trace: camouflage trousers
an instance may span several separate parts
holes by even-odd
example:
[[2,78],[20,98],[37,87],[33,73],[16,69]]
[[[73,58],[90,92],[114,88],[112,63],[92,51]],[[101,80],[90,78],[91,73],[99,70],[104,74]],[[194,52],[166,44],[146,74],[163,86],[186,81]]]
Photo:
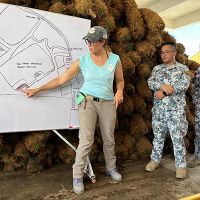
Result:
[[194,141],[195,149],[194,157],[199,158],[200,158],[200,103],[199,103],[195,105],[195,137]]
[[186,135],[188,127],[188,123],[186,119],[186,114],[184,109],[180,110],[168,111],[164,111],[160,109],[157,109],[153,108],[152,111],[152,126],[154,134],[153,147],[151,157],[151,159],[159,163],[161,159],[166,135],[169,133],[173,143],[173,147],[175,159],[175,166],[178,168],[185,168],[186,166],[186,150],[184,140],[184,136]]

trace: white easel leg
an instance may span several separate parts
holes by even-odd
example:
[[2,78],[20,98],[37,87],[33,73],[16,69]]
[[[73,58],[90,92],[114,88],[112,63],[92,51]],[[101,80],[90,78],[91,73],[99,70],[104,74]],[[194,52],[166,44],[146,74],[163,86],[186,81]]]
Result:
[[[87,157],[87,161],[85,166],[84,171],[88,176],[91,180],[93,184],[94,183],[96,182],[96,176],[94,174],[91,163],[88,155]],[[76,151],[76,148],[67,140],[56,130],[53,130],[54,133],[60,138],[70,147],[75,151]]]

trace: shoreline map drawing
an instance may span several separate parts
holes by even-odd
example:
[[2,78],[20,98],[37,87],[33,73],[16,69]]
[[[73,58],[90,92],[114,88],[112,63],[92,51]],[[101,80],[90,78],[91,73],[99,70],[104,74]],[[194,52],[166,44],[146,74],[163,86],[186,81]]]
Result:
[[1,27],[0,34],[0,121],[0,133],[12,132],[59,129],[74,128],[78,128],[79,124],[77,114],[77,107],[75,103],[75,98],[77,93],[82,85],[83,81],[81,74],[66,84],[59,88],[49,91],[41,93],[32,98],[27,98],[20,90],[27,88],[32,88],[37,87],[60,75],[77,59],[86,52],[86,46],[82,39],[90,27],[90,20],[69,16],[18,6],[0,3],[0,23]]

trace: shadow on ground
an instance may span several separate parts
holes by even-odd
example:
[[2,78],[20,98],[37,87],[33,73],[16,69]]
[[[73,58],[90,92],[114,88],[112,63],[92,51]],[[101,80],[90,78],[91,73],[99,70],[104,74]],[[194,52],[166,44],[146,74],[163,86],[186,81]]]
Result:
[[27,175],[24,171],[10,172],[11,173],[0,172],[0,200],[94,200],[123,200],[173,200],[199,193],[200,189],[199,182],[200,184],[200,167],[193,169],[189,169],[188,178],[184,180],[179,180],[175,178],[175,173],[174,160],[169,157],[164,157],[160,168],[154,172],[148,172],[144,171],[147,161],[133,162],[126,162],[119,166],[119,170],[123,176],[123,181],[118,184],[105,175],[105,166],[102,164],[93,164],[93,168],[97,177],[97,182],[93,185],[88,178],[84,179],[85,187],[85,193],[80,195],[74,194],[72,190],[72,167],[68,168],[64,165],[56,166],[44,172],[31,175]]

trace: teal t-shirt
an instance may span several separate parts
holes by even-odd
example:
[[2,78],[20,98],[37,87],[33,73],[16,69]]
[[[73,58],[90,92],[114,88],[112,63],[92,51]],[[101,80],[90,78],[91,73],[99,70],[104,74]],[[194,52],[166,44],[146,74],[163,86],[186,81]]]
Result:
[[90,56],[90,55],[89,51],[85,56],[81,56],[80,59],[80,67],[82,74],[84,78],[84,82],[82,88],[79,90],[85,94],[107,100],[112,100],[114,99],[113,86],[114,75],[116,68],[116,66],[119,60],[119,56],[111,52],[107,61],[104,65],[100,67],[94,64]]

